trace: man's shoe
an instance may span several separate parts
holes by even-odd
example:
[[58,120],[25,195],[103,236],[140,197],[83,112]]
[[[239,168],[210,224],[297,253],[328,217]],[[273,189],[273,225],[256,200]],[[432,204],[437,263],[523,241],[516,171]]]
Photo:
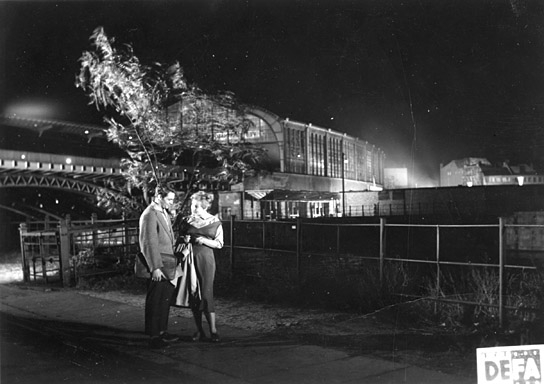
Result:
[[160,339],[161,339],[166,342],[169,343],[178,341],[180,339],[179,336],[167,333],[168,332],[165,332],[160,335]]
[[149,342],[149,347],[152,349],[161,349],[170,347],[170,344],[162,339],[161,337],[153,337]]

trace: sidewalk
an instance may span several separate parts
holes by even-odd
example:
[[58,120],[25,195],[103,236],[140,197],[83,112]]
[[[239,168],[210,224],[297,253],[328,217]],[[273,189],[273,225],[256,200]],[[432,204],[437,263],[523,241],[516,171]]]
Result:
[[[471,380],[403,364],[360,356],[351,356],[344,352],[313,345],[305,345],[264,335],[255,334],[225,325],[221,327],[222,342],[218,344],[206,343],[193,343],[183,340],[164,350],[151,350],[147,348],[147,338],[143,333],[143,309],[126,304],[87,296],[70,289],[48,290],[41,288],[24,289],[18,286],[0,285],[1,312],[23,319],[32,319],[66,324],[64,331],[55,328],[54,332],[63,332],[83,344],[93,344],[113,350],[120,354],[149,361],[175,371],[186,377],[197,377],[199,382],[212,383],[368,383],[376,384],[396,383],[430,384],[442,383],[462,384],[475,383],[477,379]],[[194,327],[190,319],[176,317],[170,323],[170,332],[188,336],[192,333]],[[86,327],[87,331],[78,336],[78,327]],[[41,332],[50,332],[51,328],[43,327]]]

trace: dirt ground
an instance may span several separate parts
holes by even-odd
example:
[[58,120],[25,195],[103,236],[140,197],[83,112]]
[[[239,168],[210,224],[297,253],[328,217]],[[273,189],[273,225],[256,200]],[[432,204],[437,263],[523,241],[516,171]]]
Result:
[[[476,346],[471,345],[466,336],[452,334],[444,329],[428,327],[416,328],[407,325],[405,311],[401,312],[395,307],[387,308],[372,314],[361,316],[343,312],[332,312],[267,305],[258,303],[217,298],[216,305],[218,328],[225,324],[259,333],[267,333],[294,339],[300,342],[320,345],[340,349],[352,355],[367,355],[410,364],[451,374],[469,377],[476,377]],[[145,299],[143,294],[126,293],[115,291],[101,292],[88,290],[79,293],[125,303],[143,308]],[[190,310],[173,307],[171,317],[191,317]]]
[[[410,305],[395,306],[362,316],[351,313],[304,309],[223,298],[216,298],[216,310],[219,328],[224,324],[258,333],[266,333],[294,339],[300,342],[336,348],[353,355],[368,355],[457,375],[476,378],[476,348],[480,346],[479,339],[470,335],[453,334],[451,330],[431,325],[423,326],[418,322],[410,322]],[[98,291],[94,290],[80,290],[80,293],[144,308],[145,293],[121,292],[117,290]],[[22,281],[22,272],[18,263],[0,265],[0,283]],[[190,317],[190,310],[173,307],[171,316]]]

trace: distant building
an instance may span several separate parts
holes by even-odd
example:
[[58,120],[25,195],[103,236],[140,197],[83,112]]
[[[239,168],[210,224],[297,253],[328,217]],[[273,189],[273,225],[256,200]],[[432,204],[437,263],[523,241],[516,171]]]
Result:
[[441,163],[440,170],[440,187],[467,185],[467,177],[473,182],[477,183],[473,185],[482,185],[484,180],[477,180],[476,176],[478,173],[476,169],[482,165],[492,165],[486,158],[473,158],[471,157],[458,160],[454,160],[444,166]]
[[509,174],[504,172],[505,167],[499,168],[495,168],[483,169],[484,181],[484,185],[490,186],[497,185],[517,185],[521,186],[525,185],[544,184],[544,175],[538,175],[531,167],[524,165],[517,167],[509,167],[512,172]]
[[440,187],[455,186],[480,186],[513,185],[544,184],[544,176],[538,175],[532,166],[524,164],[518,165],[511,165],[506,162],[498,166],[491,164],[486,158],[466,158],[458,160],[453,160],[445,166],[441,165],[440,172]]

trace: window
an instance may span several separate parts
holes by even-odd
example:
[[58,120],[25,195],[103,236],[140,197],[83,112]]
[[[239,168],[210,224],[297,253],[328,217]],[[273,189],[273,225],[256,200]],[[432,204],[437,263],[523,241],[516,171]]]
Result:
[[297,129],[292,129],[286,126],[285,131],[286,139],[285,143],[286,155],[286,168],[287,172],[298,173],[306,173],[305,164],[305,132]]
[[252,123],[244,137],[247,141],[252,142],[275,142],[276,138],[274,133],[269,125],[262,119],[258,117],[253,115],[246,116]]

